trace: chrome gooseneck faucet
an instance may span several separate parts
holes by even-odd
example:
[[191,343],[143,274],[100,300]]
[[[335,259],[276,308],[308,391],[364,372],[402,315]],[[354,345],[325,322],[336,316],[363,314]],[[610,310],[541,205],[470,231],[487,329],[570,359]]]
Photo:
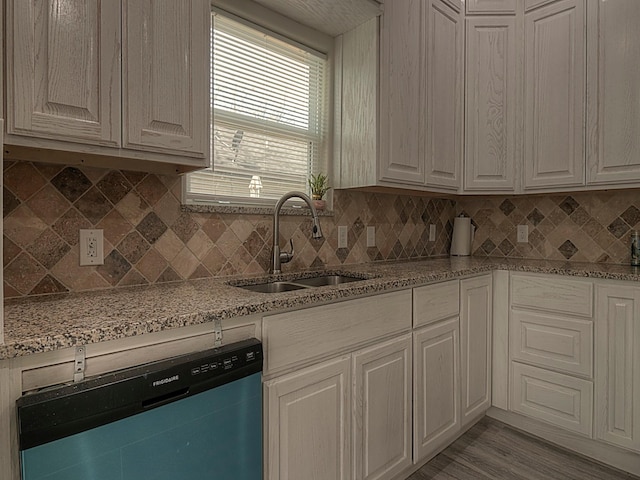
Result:
[[304,193],[296,191],[292,191],[283,195],[276,204],[274,212],[273,231],[272,264],[271,274],[281,274],[281,263],[286,263],[292,260],[294,255],[293,240],[290,238],[291,252],[281,252],[279,245],[279,221],[280,211],[285,202],[292,198],[297,197],[305,201],[311,210],[313,224],[312,229],[312,238],[318,239],[323,237],[317,212],[310,198]]

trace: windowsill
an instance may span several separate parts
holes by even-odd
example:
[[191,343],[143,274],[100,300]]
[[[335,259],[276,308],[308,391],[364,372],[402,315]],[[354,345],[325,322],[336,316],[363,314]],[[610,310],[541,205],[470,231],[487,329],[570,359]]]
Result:
[[[198,213],[212,213],[245,215],[274,215],[274,207],[268,206],[227,205],[203,204],[184,204],[180,207],[183,212]],[[281,215],[294,216],[310,216],[311,212],[309,208],[305,207],[283,207],[280,212]],[[325,217],[330,217],[334,216],[334,210],[317,210],[318,216]]]

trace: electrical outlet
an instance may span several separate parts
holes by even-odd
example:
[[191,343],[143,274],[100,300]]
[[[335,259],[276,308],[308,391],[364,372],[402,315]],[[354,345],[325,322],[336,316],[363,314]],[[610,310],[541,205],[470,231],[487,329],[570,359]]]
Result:
[[103,229],[79,229],[80,262],[80,266],[93,265],[100,265],[104,264],[104,250]]
[[347,226],[338,226],[338,248],[347,248],[348,240],[348,231]]
[[429,227],[429,237],[428,241],[432,242],[436,240],[436,225],[434,224],[430,224]]
[[375,226],[368,226],[367,229],[366,246],[369,247],[375,247],[376,243],[375,234]]
[[528,225],[518,225],[517,228],[517,242],[520,243],[528,243]]

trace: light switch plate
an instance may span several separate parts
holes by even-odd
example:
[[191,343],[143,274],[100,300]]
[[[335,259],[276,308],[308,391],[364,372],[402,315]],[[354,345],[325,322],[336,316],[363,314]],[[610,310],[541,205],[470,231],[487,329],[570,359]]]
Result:
[[338,226],[338,248],[347,248],[348,241],[347,239],[348,231],[347,226]]
[[429,239],[428,241],[432,242],[436,240],[436,225],[434,224],[430,224],[429,227]]
[[367,237],[366,246],[369,247],[375,247],[376,243],[375,234],[375,226],[368,226],[367,229]]

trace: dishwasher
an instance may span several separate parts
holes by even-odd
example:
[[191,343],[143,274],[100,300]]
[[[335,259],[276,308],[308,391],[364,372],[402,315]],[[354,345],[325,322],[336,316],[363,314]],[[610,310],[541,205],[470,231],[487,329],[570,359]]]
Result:
[[172,358],[110,373],[76,383],[53,387],[23,395],[17,402],[22,480],[204,480],[262,480],[262,345],[257,339],[250,339],[226,346]]

